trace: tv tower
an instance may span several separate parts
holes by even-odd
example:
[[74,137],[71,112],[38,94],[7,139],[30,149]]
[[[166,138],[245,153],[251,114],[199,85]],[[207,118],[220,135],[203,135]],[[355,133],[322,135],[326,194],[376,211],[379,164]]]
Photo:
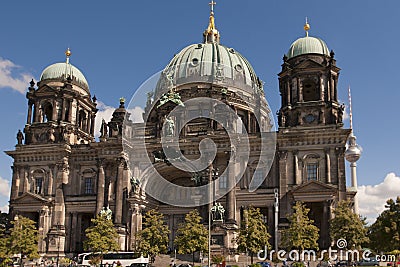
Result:
[[[348,141],[347,148],[345,152],[345,157],[348,162],[350,162],[351,176],[351,185],[357,192],[357,182],[356,165],[357,167],[356,161],[360,158],[361,154],[362,151],[360,146],[356,143],[356,137],[354,134],[353,130],[352,111],[352,106],[351,95],[350,86],[348,89],[349,104],[350,120],[350,126],[351,132],[349,136]],[[354,213],[359,214],[358,198],[357,193],[354,197]]]

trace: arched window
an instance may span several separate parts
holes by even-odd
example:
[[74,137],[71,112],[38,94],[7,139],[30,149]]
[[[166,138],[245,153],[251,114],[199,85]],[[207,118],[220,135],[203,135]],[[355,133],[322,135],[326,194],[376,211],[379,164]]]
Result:
[[87,129],[86,128],[87,122],[86,124],[87,120],[86,114],[84,110],[80,110],[79,113],[78,122],[78,126],[83,130]]
[[44,104],[43,109],[43,122],[45,122],[52,121],[53,117],[52,119],[53,111],[53,107],[51,103],[48,102]]
[[306,79],[308,80],[303,81],[303,99],[305,102],[310,101],[315,101],[319,100],[319,93],[316,82],[310,79]]

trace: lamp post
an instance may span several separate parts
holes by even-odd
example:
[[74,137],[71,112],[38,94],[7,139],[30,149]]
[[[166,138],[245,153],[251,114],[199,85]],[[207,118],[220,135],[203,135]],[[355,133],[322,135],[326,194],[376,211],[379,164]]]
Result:
[[215,184],[213,185],[210,184],[218,177],[218,168],[214,168],[213,165],[212,161],[210,161],[209,166],[208,180],[210,185],[209,190],[213,192],[209,192],[209,196],[208,217],[208,267],[212,266],[211,265],[211,224],[213,220],[212,219],[212,213],[214,209],[213,198],[215,194]]
[[56,226],[58,238],[57,249],[57,255],[56,262],[56,266],[59,267],[59,262],[60,246],[60,232],[59,234],[61,226],[58,222],[56,225]]
[[275,197],[274,208],[274,245],[275,251],[278,251],[278,223],[279,217],[278,219],[279,213],[279,192],[278,188],[275,188],[274,191],[274,199]]

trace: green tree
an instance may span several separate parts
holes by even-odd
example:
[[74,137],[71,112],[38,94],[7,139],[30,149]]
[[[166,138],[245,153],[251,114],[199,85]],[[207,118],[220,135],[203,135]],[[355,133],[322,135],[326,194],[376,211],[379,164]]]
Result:
[[9,258],[9,255],[8,250],[9,252],[8,245],[9,239],[7,235],[6,237],[5,230],[6,230],[0,223],[0,259],[4,260],[0,263],[0,266],[6,266],[6,264],[4,261]]
[[179,254],[193,254],[193,267],[194,265],[194,258],[195,252],[207,252],[208,248],[208,231],[205,226],[201,223],[202,219],[197,210],[193,210],[185,216],[185,223],[181,224],[178,229],[178,234],[175,239],[175,245],[177,246]]
[[112,220],[108,215],[104,213],[100,213],[94,218],[90,221],[94,224],[92,226],[86,229],[86,239],[84,243],[84,248],[88,251],[97,252],[101,255],[110,251],[118,251],[119,249],[118,240],[117,242],[118,235],[117,231],[114,227]]
[[360,249],[362,245],[368,241],[367,233],[367,229],[365,219],[361,219],[361,217],[353,212],[351,208],[351,203],[348,201],[340,201],[337,207],[334,211],[335,217],[330,220],[330,235],[332,240],[336,241],[339,239],[346,239],[348,248],[353,249],[353,248]]
[[34,259],[39,257],[38,250],[38,232],[36,228],[36,223],[32,220],[28,218],[22,216],[18,216],[15,220],[11,222],[12,226],[10,230],[9,243],[8,241],[9,252],[12,254],[21,254],[21,267],[23,264],[22,259],[26,257],[30,259]]
[[370,247],[378,252],[387,252],[395,250],[400,248],[400,196],[395,200],[391,199],[387,200],[385,207],[386,209],[379,215],[377,219],[370,227],[368,232],[368,236],[370,240]]
[[164,216],[155,210],[150,210],[144,215],[143,226],[143,230],[139,231],[137,236],[138,240],[137,245],[137,250],[150,257],[153,261],[158,254],[162,253],[166,253],[168,248],[168,237],[170,232],[164,220]]
[[259,209],[254,207],[250,207],[244,211],[244,216],[238,235],[238,237],[234,240],[237,244],[240,251],[245,252],[249,252],[251,257],[251,264],[253,264],[253,258],[256,253],[260,250],[264,250],[265,246],[269,249],[272,247],[269,243],[270,235],[267,227],[263,220],[262,215]]
[[305,249],[318,249],[319,229],[313,224],[313,220],[309,219],[308,214],[310,209],[306,208],[302,202],[296,202],[295,206],[293,207],[294,211],[293,215],[288,216],[289,224],[289,228],[284,230],[282,234],[282,246],[288,250],[295,249],[300,250],[301,253]]

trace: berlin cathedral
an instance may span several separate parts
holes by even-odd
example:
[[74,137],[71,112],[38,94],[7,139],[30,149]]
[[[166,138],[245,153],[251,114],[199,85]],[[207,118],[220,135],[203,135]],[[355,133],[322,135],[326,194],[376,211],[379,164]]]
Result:
[[[162,213],[170,230],[169,247],[174,248],[173,241],[179,225],[190,210],[198,209],[208,227],[209,211],[212,205],[203,200],[209,196],[200,191],[176,191],[174,186],[186,186],[193,189],[212,182],[217,204],[222,210],[220,221],[211,227],[212,251],[233,252],[237,246],[232,242],[242,222],[244,211],[249,205],[259,208],[271,235],[270,244],[278,244],[281,230],[289,226],[287,217],[296,201],[303,201],[310,210],[309,216],[320,230],[319,247],[324,248],[330,247],[329,222],[339,201],[351,200],[357,213],[356,192],[356,179],[346,186],[345,159],[355,165],[360,151],[348,149],[355,140],[351,129],[344,128],[343,120],[344,106],[338,102],[338,80],[340,69],[336,64],[334,53],[323,40],[309,35],[309,23],[304,26],[305,36],[293,41],[283,59],[281,71],[278,75],[281,103],[279,111],[273,115],[268,107],[262,83],[249,62],[238,51],[220,44],[220,34],[215,25],[212,1],[208,27],[203,34],[203,42],[187,46],[174,56],[167,66],[168,75],[161,76],[154,91],[149,93],[143,116],[145,122],[131,122],[129,108],[122,97],[109,122],[102,120],[101,130],[95,128],[97,100],[85,77],[79,69],[70,63],[71,52],[67,49],[65,61],[53,64],[44,69],[37,83],[32,80],[26,94],[27,102],[27,118],[23,131],[18,131],[16,149],[5,152],[13,159],[10,201],[10,216],[22,215],[37,221],[39,252],[44,256],[71,255],[82,252],[86,229],[91,225],[91,221],[104,207],[112,210],[112,219],[119,235],[118,241],[121,251],[132,251],[136,233],[142,228],[143,215],[147,210],[156,209]],[[215,151],[213,159],[199,172],[178,169],[173,163],[178,161],[163,151],[162,143],[169,138],[178,138],[179,150],[173,150],[188,160],[202,159],[200,148],[205,139],[213,140]],[[224,128],[228,124],[239,132],[246,132],[248,158],[242,162],[240,147],[243,143],[237,135],[228,133]],[[273,134],[273,145],[263,146],[260,138],[266,133]],[[217,117],[220,103],[229,108],[229,115]],[[182,122],[181,117],[190,112],[203,115]],[[208,101],[187,105],[194,98],[216,100],[215,104]],[[273,116],[277,116],[278,126],[273,128]],[[134,148],[142,144],[144,148],[139,154]],[[252,188],[252,181],[257,181],[257,187]],[[141,161],[146,156],[150,161]],[[186,109],[178,110],[186,104]]]

